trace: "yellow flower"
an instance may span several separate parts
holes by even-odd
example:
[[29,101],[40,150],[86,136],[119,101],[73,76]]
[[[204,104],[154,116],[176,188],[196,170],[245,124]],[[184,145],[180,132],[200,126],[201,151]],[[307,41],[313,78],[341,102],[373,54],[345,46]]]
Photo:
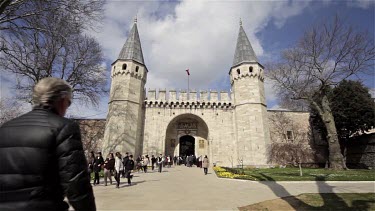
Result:
[[218,177],[226,178],[237,179],[243,179],[256,180],[255,178],[249,175],[243,175],[237,174],[230,172],[226,171],[224,168],[217,166],[215,167],[213,167],[213,168],[216,173]]

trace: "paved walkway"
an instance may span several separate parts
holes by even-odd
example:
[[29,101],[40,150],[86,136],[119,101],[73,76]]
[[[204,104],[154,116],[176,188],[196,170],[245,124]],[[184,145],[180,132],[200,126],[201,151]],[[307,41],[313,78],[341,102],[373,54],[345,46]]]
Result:
[[203,169],[194,167],[190,168],[183,166],[176,166],[178,167],[165,168],[162,173],[157,172],[141,173],[134,173],[133,183],[132,187],[127,185],[125,179],[123,179],[119,189],[115,189],[115,185],[104,186],[101,178],[101,184],[93,187],[96,199],[97,209],[100,210],[235,210],[239,207],[263,201],[291,195],[297,195],[303,193],[347,193],[351,192],[356,193],[375,192],[375,182],[276,182],[257,182],[240,180],[218,179],[211,168],[208,175],[203,175]]

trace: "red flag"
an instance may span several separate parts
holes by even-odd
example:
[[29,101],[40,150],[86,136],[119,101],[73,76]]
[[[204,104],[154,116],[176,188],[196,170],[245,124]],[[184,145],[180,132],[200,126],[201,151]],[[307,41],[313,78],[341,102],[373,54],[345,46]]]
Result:
[[187,74],[190,75],[189,69],[186,69]]

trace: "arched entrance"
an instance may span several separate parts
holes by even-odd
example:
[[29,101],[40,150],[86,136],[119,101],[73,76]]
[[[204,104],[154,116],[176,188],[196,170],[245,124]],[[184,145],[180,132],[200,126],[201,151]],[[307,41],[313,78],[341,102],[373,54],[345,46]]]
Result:
[[189,135],[183,135],[185,136],[181,136],[179,140],[179,155],[182,156],[195,155],[195,138]]
[[208,127],[204,120],[200,117],[194,114],[182,114],[173,118],[169,123],[167,127],[164,145],[164,151],[165,155],[177,156],[188,155],[194,155],[197,157],[211,154],[210,153],[209,138]]

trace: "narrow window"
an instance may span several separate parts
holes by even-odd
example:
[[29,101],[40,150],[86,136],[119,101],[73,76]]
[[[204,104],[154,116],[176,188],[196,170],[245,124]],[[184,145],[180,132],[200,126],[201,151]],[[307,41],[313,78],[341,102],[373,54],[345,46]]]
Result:
[[138,72],[139,68],[139,66],[136,66],[136,67],[135,71]]
[[240,69],[237,69],[237,73],[240,74]]
[[252,73],[253,71],[253,67],[251,65],[249,68],[249,72]]
[[287,131],[287,137],[288,141],[293,141],[293,132],[291,131]]
[[123,64],[122,67],[123,70],[126,70],[127,66],[126,64]]
[[113,70],[115,70],[116,66],[115,67],[114,65]]

